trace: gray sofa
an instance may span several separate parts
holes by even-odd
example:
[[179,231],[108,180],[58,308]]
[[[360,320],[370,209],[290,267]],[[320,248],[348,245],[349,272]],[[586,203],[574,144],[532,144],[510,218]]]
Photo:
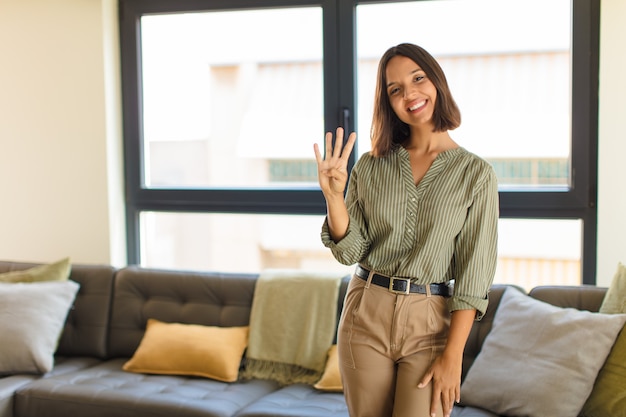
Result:
[[[182,271],[171,271],[131,267],[116,269],[109,266],[73,265],[70,278],[80,284],[80,290],[69,314],[57,349],[54,370],[44,375],[13,375],[0,378],[0,417],[57,417],[192,416],[247,417],[288,416],[348,417],[342,393],[322,392],[308,385],[298,384],[281,387],[272,381],[256,380],[226,383],[204,378],[140,374],[123,371],[122,366],[134,353],[143,336],[148,318],[155,318],[162,321],[218,326],[242,326],[248,323],[257,275]],[[556,305],[597,311],[607,289],[589,286],[575,287],[540,287],[530,292],[532,296]],[[465,353],[465,368],[470,367],[492,325],[493,318],[505,286],[494,286],[491,293],[489,310],[481,322],[475,322]],[[483,410],[467,407],[456,407],[454,417],[494,416]],[[0,272],[29,268],[35,264],[0,262]],[[344,277],[337,302],[340,312],[349,277]]]

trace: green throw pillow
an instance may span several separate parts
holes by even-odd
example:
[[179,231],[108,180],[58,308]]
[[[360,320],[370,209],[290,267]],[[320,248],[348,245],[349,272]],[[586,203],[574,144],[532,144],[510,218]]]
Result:
[[70,258],[69,257],[50,264],[41,265],[31,268],[23,270],[12,271],[0,274],[0,282],[9,283],[19,283],[49,281],[64,281],[68,280],[71,270]]
[[[626,417],[626,330],[622,329],[606,361],[598,375],[592,392],[586,402],[581,413],[581,417]],[[626,313],[626,267],[619,262],[617,271],[603,301],[600,311],[607,314],[615,314]]]

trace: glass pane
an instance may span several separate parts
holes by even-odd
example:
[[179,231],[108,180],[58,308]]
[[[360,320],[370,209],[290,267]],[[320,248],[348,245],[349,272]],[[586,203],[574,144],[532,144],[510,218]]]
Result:
[[266,268],[277,268],[300,269],[314,271],[336,271],[347,274],[352,272],[353,268],[339,264],[332,256],[329,250],[322,245],[320,238],[321,228],[324,216],[223,214],[151,212],[144,212],[140,214],[141,234],[141,258],[143,266],[165,268],[257,273]]
[[322,8],[286,8],[276,9],[157,15],[144,16],[141,21],[142,41],[144,183],[146,187],[197,188],[285,186],[303,182],[317,184],[312,144],[323,137]]
[[490,161],[496,170],[501,188],[569,186],[571,135],[571,5],[569,0],[451,0],[407,2],[361,5],[357,7],[358,106],[359,154],[371,149],[369,135],[377,65],[381,56],[388,47],[404,42],[416,43],[434,55],[444,70],[454,97],[461,110],[463,124],[450,134],[460,145]]
[[[316,271],[336,271],[351,275],[353,268],[339,264],[319,240],[323,216],[309,216],[143,212],[140,217],[141,225],[141,253],[142,265],[147,267],[257,273],[266,268],[288,268]],[[577,285],[581,283],[580,270],[581,238],[582,222],[577,220],[552,220],[500,219],[499,256],[495,282],[519,285],[528,290],[535,286],[544,284]]]
[[499,224],[498,257],[498,263],[494,282],[499,283],[515,284],[528,290],[538,285],[578,285],[582,284],[581,273],[582,233],[583,227],[581,220],[540,220],[518,219],[500,219]]

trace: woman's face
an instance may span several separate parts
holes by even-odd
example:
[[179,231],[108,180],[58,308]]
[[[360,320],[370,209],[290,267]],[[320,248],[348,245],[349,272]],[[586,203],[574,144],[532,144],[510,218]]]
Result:
[[394,56],[387,64],[386,71],[387,87],[387,94],[392,108],[400,120],[412,127],[427,126],[433,126],[432,116],[433,116],[437,94],[435,86],[428,78],[423,70],[412,59],[402,56]]

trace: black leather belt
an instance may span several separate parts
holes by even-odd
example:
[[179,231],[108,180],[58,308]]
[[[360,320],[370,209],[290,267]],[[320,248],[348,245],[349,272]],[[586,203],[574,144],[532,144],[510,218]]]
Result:
[[[409,278],[388,277],[380,274],[374,273],[371,282],[376,285],[386,288],[391,292],[401,294],[417,293],[422,294],[427,294],[426,285],[415,284],[411,282]],[[430,284],[430,294],[446,297],[450,297],[452,294],[452,288],[445,283],[437,283],[435,284]],[[355,275],[364,280],[368,279],[370,271],[357,264]]]

